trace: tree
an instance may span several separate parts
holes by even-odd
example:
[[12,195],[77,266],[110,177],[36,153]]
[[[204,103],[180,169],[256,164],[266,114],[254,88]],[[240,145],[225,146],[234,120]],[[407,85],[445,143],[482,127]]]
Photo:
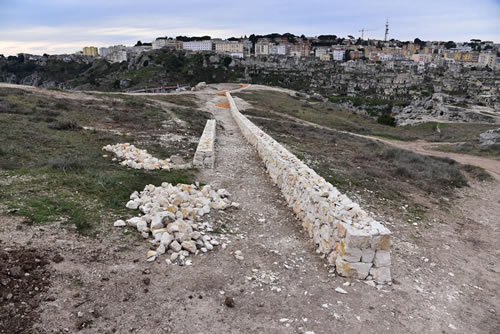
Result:
[[354,40],[354,36],[350,35],[348,35],[348,38],[352,40],[353,38]]
[[344,58],[346,62],[347,61],[351,60],[351,55],[350,57],[351,50],[347,50],[346,49],[345,54]]
[[456,43],[452,41],[449,41],[444,44],[444,45],[446,49],[449,49],[456,48]]
[[229,39],[228,37],[228,41],[239,41],[239,39],[234,37],[230,37]]
[[138,43],[135,44],[135,46],[142,46],[143,45],[141,41],[140,40],[136,42]]
[[419,39],[420,38],[415,38],[414,40],[414,44],[416,44],[420,46],[421,48],[425,47],[426,43],[426,42]]
[[226,57],[223,59],[223,63],[225,67],[228,67],[232,62],[232,58],[230,57]]
[[249,36],[249,40],[254,44],[258,41],[258,37],[254,34],[252,34]]

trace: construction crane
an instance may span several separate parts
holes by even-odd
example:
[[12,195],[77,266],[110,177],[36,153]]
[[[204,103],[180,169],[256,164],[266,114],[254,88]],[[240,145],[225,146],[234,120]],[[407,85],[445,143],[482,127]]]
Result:
[[373,29],[366,29],[362,28],[362,29],[358,31],[362,33],[361,39],[364,39],[364,32],[372,31],[376,31]]

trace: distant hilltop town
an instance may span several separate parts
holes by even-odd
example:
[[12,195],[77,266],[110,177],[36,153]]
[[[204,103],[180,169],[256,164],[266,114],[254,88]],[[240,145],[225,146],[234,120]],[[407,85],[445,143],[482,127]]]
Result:
[[423,41],[417,38],[413,42],[409,41],[364,39],[351,36],[341,38],[334,35],[322,35],[314,37],[299,36],[288,34],[252,35],[248,37],[221,39],[214,39],[209,36],[195,37],[179,36],[175,38],[160,37],[149,43],[138,42],[135,46],[118,45],[98,48],[91,46],[85,47],[78,53],[85,56],[106,58],[111,63],[126,61],[144,52],[160,49],[186,50],[192,52],[214,52],[238,58],[259,57],[274,55],[290,57],[315,57],[323,61],[331,61],[340,62],[359,59],[376,62],[399,61],[413,61],[422,67],[427,66],[439,66],[448,63],[459,63],[465,66],[478,67],[500,68],[500,45],[492,42],[473,39],[468,42],[456,43],[452,41]]

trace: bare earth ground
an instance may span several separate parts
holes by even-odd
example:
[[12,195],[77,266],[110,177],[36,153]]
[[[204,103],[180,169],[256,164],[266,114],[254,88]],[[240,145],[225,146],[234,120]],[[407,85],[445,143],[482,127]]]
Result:
[[[24,248],[35,249],[51,258],[59,252],[64,261],[50,263],[50,286],[47,292],[40,292],[39,320],[34,323],[33,333],[302,333],[309,331],[320,333],[496,333],[500,332],[499,261],[500,184],[496,182],[479,184],[460,191],[460,197],[450,210],[442,211],[438,204],[429,209],[428,221],[414,228],[405,222],[392,221],[389,226],[394,233],[393,260],[394,285],[374,288],[358,281],[337,277],[331,273],[281,196],[278,188],[272,185],[256,152],[242,136],[227,109],[214,107],[225,97],[216,96],[212,89],[197,93],[218,121],[216,170],[202,170],[197,177],[199,181],[228,189],[232,200],[241,203],[241,209],[212,214],[207,220],[226,228],[231,242],[225,250],[219,249],[193,258],[193,265],[184,267],[166,265],[162,256],[154,264],[144,261],[149,244],[133,231],[127,235],[122,229],[113,229],[94,239],[79,236],[56,225],[28,226],[22,223],[22,219],[4,216],[0,217],[0,247],[9,248],[11,253]],[[390,221],[390,214],[381,207],[376,210],[380,220]],[[234,298],[234,308],[224,305],[226,296]],[[242,251],[244,260],[237,260],[233,254],[237,249]],[[235,85],[217,85],[220,90],[235,88]],[[348,294],[335,293],[335,288],[341,286]]]

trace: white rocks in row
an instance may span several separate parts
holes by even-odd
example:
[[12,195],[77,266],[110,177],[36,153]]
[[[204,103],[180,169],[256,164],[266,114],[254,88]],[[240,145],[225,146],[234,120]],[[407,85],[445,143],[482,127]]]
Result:
[[196,150],[193,161],[193,166],[199,168],[214,168],[215,160],[215,152],[214,147],[216,128],[216,120],[208,120],[205,127]]
[[323,254],[331,265],[335,266],[338,273],[343,276],[364,279],[371,275],[378,283],[390,282],[390,260],[391,232],[380,223],[372,218],[354,202],[306,165],[271,137],[262,131],[239,112],[230,94],[226,93],[233,117],[248,141],[255,146],[259,155],[262,159],[273,182],[280,187],[283,195],[290,206],[301,220],[304,227],[318,247],[318,251]]
[[162,169],[169,170],[169,159],[165,160],[160,159],[156,158],[151,155],[145,150],[140,149],[128,143],[121,143],[114,145],[108,145],[103,147],[103,150],[109,151],[115,153],[120,160],[123,160],[119,163],[123,166],[130,167],[136,169],[144,169],[149,170]]

